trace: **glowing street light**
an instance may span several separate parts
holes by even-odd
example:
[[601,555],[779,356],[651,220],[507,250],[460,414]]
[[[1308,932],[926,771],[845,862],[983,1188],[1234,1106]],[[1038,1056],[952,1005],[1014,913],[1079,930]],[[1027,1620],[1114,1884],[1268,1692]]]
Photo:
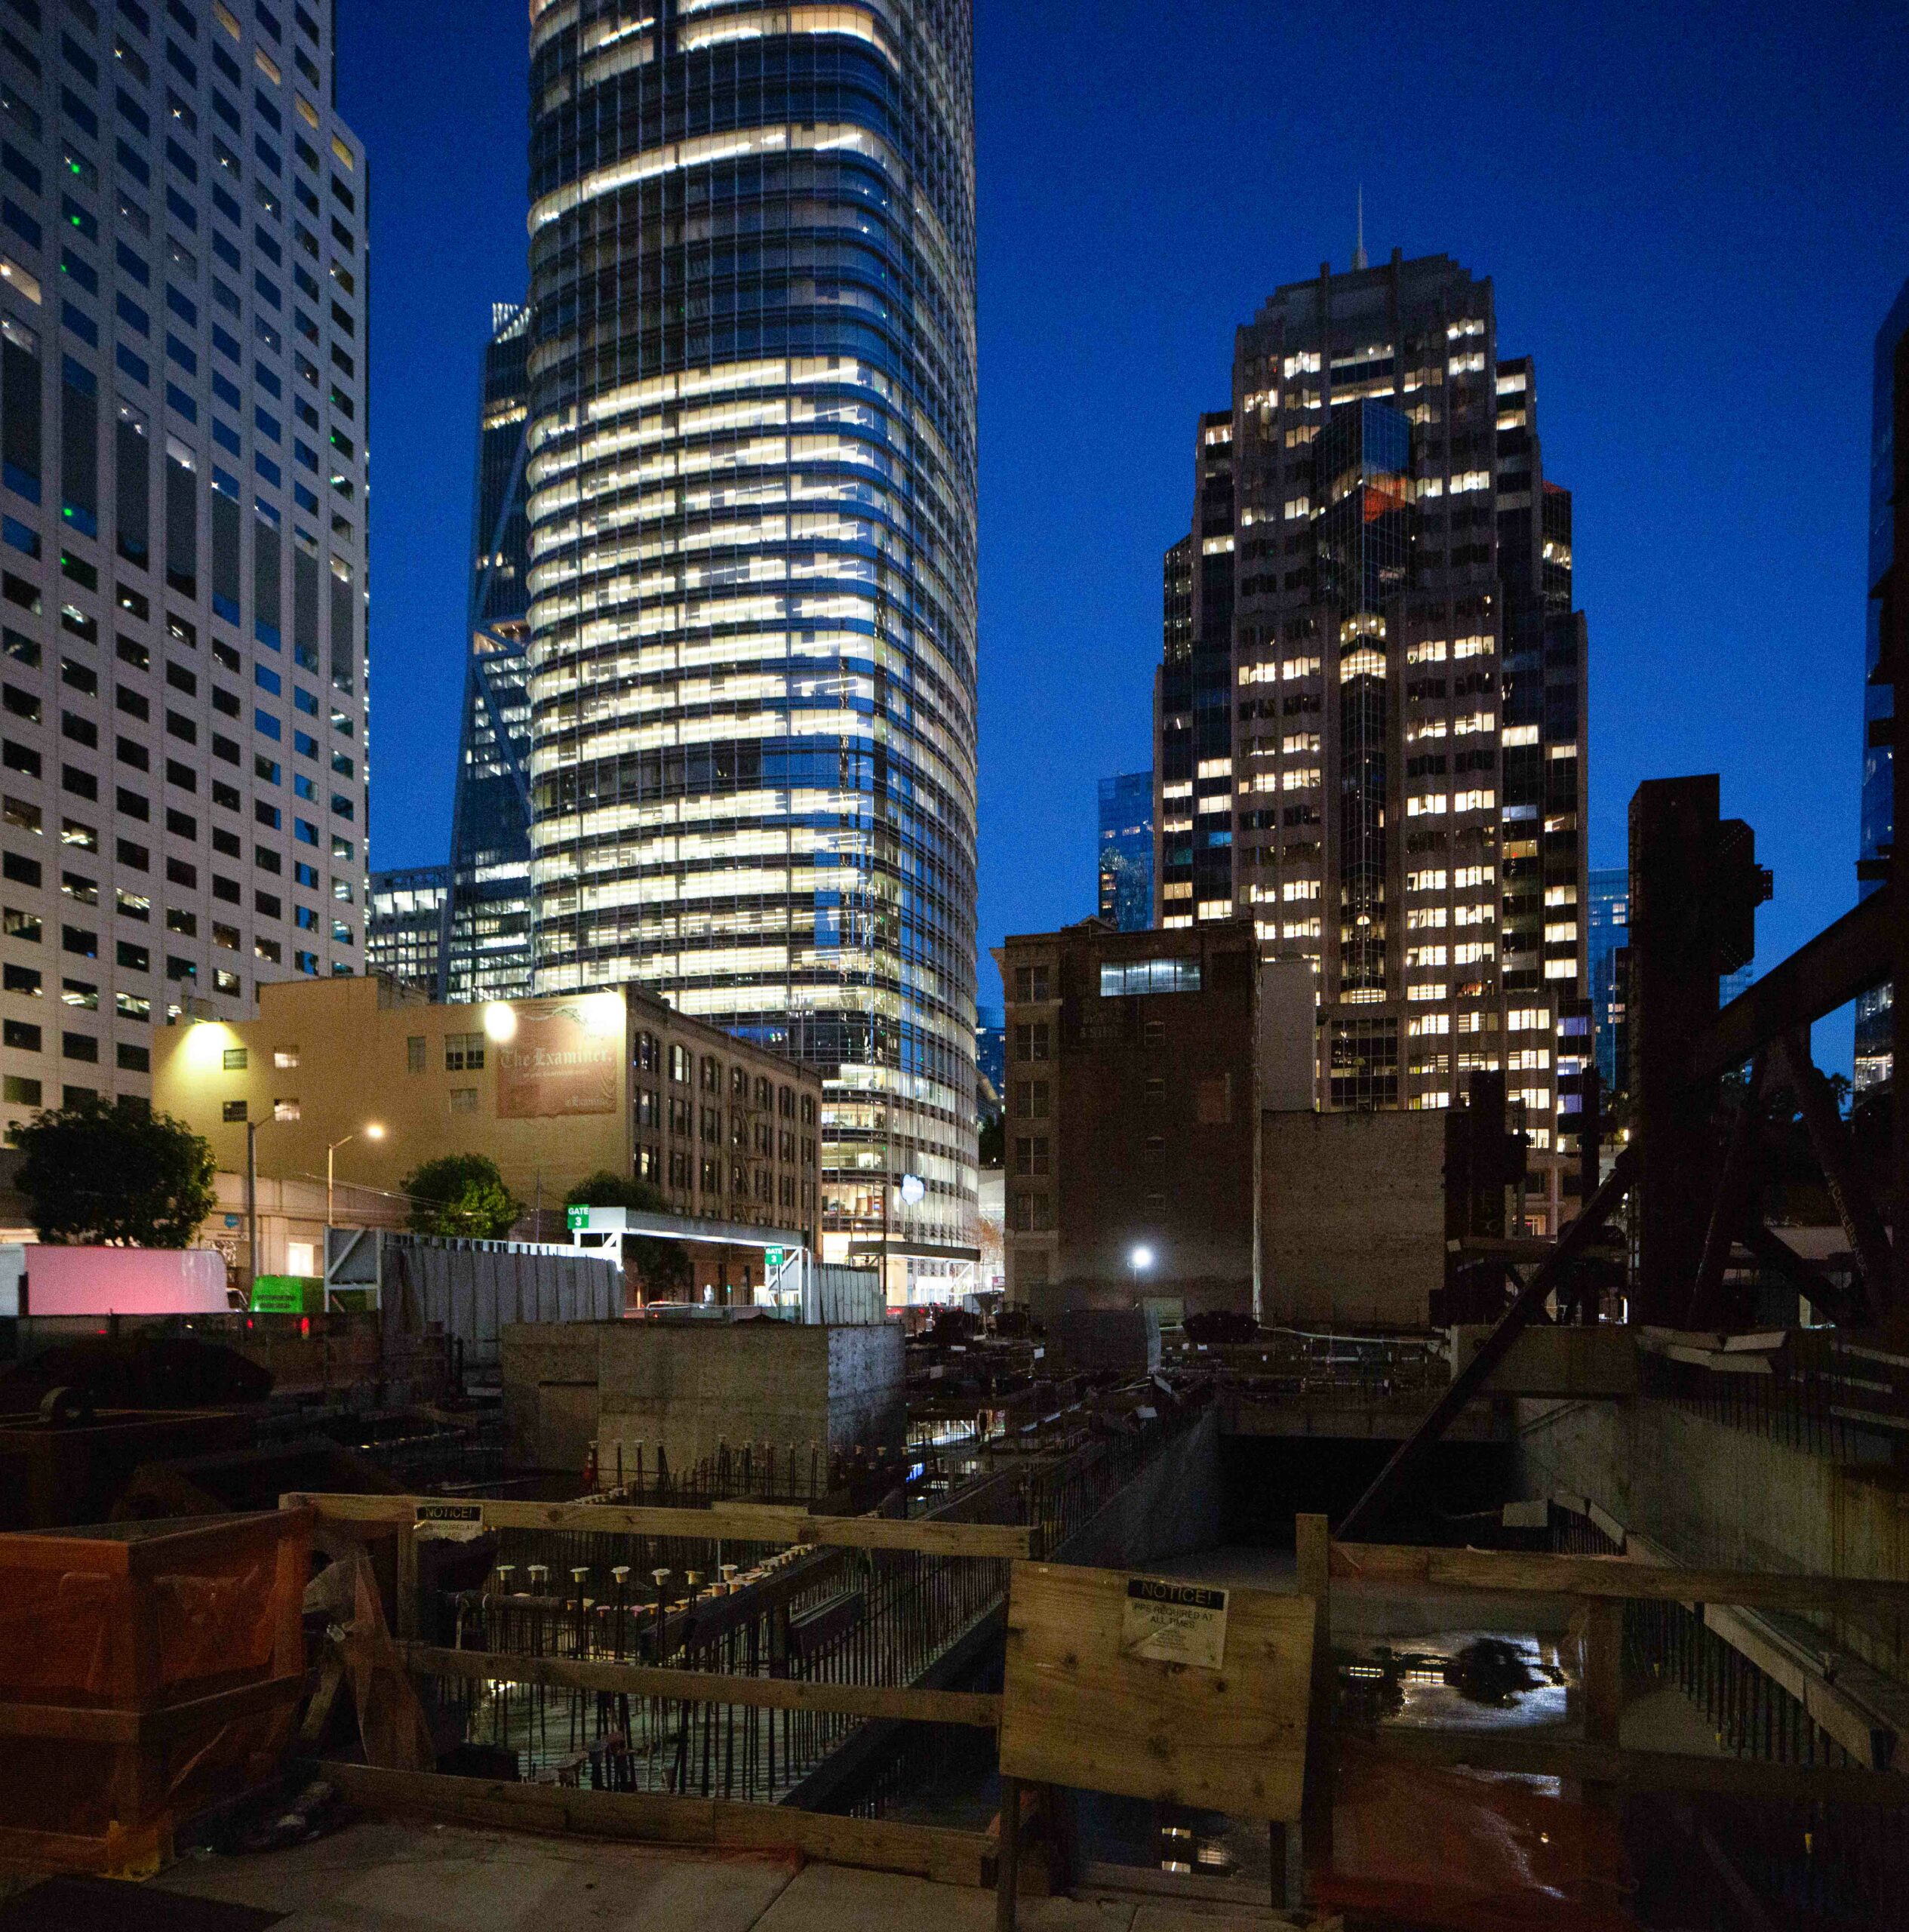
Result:
[[1129,1260],[1136,1289],[1139,1285],[1142,1273],[1152,1266],[1154,1258],[1152,1249],[1144,1244],[1137,1244],[1130,1250]]
[[380,1123],[369,1123],[361,1129],[328,1144],[327,1152],[327,1238],[334,1222],[334,1155],[337,1149],[361,1137],[376,1141],[384,1137],[386,1129]]

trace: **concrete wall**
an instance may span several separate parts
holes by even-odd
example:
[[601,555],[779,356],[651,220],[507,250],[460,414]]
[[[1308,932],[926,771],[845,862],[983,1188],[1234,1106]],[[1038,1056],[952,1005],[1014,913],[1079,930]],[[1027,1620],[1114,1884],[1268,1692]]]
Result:
[[1371,1112],[1269,1112],[1262,1115],[1259,1318],[1266,1322],[1365,1323],[1422,1327],[1430,1321],[1430,1292],[1443,1283],[1443,1114],[1435,1111]]
[[1183,1435],[1160,1454],[1099,1513],[1053,1553],[1050,1561],[1093,1567],[1133,1567],[1216,1547],[1221,1543],[1222,1518],[1218,1411],[1210,1407]]
[[[1663,1546],[1682,1561],[1726,1567],[1909,1579],[1909,1478],[1887,1468],[1846,1466],[1685,1411],[1670,1403],[1646,1398],[1625,1403],[1519,1401],[1518,1484],[1523,1496],[1582,1495],[1628,1531]],[[1852,1650],[1895,1677],[1909,1680],[1909,1646],[1880,1620],[1872,1629],[1842,1621],[1836,1633]]]
[[772,1443],[779,1451],[901,1443],[905,1422],[902,1334],[898,1324],[835,1328],[777,1322],[621,1322],[506,1327],[501,1339],[505,1414],[512,1459],[533,1466],[580,1468],[584,1441],[598,1441],[600,1469],[613,1471],[619,1441],[632,1469],[639,1447],[650,1470],[660,1442],[672,1469],[684,1469],[726,1444]]

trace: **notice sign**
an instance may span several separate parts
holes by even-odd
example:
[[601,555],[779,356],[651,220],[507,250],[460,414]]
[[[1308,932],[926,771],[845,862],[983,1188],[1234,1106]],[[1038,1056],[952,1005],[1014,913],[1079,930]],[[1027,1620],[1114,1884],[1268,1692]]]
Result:
[[482,1534],[484,1529],[483,1505],[481,1502],[446,1501],[419,1501],[415,1506],[415,1535],[424,1539],[469,1541]]
[[1224,1663],[1228,1593],[1225,1590],[1148,1578],[1128,1577],[1121,1621],[1120,1649],[1123,1656],[1218,1671]]

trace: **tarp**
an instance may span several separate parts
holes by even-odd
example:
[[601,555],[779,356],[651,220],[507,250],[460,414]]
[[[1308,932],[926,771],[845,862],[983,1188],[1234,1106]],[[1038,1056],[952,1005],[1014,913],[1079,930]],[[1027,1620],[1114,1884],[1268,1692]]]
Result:
[[1333,1817],[1332,1867],[1314,1875],[1320,1903],[1331,1910],[1365,1913],[1464,1932],[1637,1932],[1626,1903],[1633,1890],[1615,1813],[1559,1794],[1556,1781],[1384,1760],[1350,1738],[1341,1744]]
[[225,1313],[228,1310],[227,1272],[223,1257],[214,1249],[168,1250],[49,1244],[27,1245],[23,1251],[26,1282],[24,1312],[35,1316]]

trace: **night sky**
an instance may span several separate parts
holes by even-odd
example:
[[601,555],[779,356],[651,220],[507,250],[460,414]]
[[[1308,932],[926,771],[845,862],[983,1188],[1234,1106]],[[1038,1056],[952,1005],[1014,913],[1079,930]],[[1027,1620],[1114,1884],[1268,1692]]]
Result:
[[[1720,769],[1726,812],[1752,821],[1778,894],[1760,916],[1760,964],[1773,961],[1847,906],[1855,892],[1871,351],[1875,329],[1909,271],[1909,11],[1895,5],[1325,5],[1188,0],[1178,6],[977,0],[982,358],[982,941],[1050,927],[1093,909],[1096,779],[1147,763],[1162,549],[1188,527],[1194,414],[1228,401],[1232,332],[1274,286],[1348,264],[1355,190],[1363,184],[1370,254],[1446,253],[1495,281],[1502,355],[1533,354],[1546,475],[1575,491],[1576,590],[1591,634],[1592,864],[1622,863],[1627,800],[1643,777]],[[526,7],[512,0],[340,0],[340,96],[372,164],[372,862],[380,867],[441,862],[447,840],[463,645],[478,358],[492,302],[524,293]],[[1819,1028],[1818,1057],[1847,1069],[1847,1016]],[[981,998],[1000,993],[984,958]]]

